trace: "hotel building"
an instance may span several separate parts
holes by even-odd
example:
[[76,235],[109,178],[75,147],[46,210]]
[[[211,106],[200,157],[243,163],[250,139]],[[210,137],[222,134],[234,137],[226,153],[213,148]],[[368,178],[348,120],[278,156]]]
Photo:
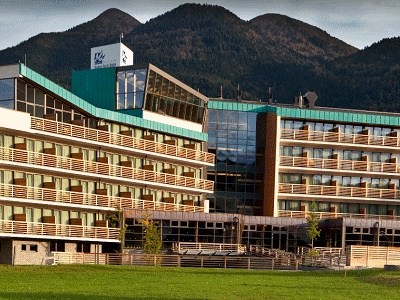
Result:
[[[0,66],[0,264],[42,264],[51,262],[51,251],[80,252],[112,252],[117,249],[128,253],[143,245],[144,231],[138,220],[143,219],[147,208],[152,219],[157,220],[164,247],[169,248],[176,242],[250,244],[296,252],[297,246],[307,246],[306,221],[312,202],[316,202],[316,212],[321,221],[322,234],[316,245],[343,248],[351,244],[393,246],[400,246],[400,161],[400,114],[315,107],[315,94],[309,93],[291,105],[217,99],[209,99],[151,64],[137,66],[104,60],[112,49],[94,49],[93,69],[73,72],[70,93],[22,64]],[[120,44],[112,46],[124,54],[129,52]],[[126,225],[128,230],[122,235],[119,229]]]
[[153,211],[194,212],[208,213],[208,201],[204,195],[213,192],[214,183],[205,179],[205,167],[214,166],[214,155],[204,151],[206,136],[204,126],[207,98],[154,66],[119,66],[75,72],[72,79],[74,93],[65,90],[22,64],[0,66],[0,264],[44,264],[52,262],[51,251],[80,252],[113,252],[125,247],[125,237],[119,233],[124,223],[124,210],[132,208],[141,208],[143,218],[146,209]]

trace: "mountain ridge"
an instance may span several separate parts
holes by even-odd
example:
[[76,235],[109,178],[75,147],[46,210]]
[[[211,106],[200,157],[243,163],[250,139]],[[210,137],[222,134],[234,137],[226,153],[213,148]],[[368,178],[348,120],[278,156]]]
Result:
[[[318,28],[298,20],[280,14],[265,14],[248,21],[244,21],[228,10],[220,6],[197,4],[184,4],[142,24],[133,17],[117,9],[109,9],[92,20],[60,33],[43,33],[33,37],[16,46],[0,51],[0,65],[18,62],[27,54],[29,67],[64,87],[69,88],[71,70],[90,69],[90,48],[118,42],[120,33],[124,33],[123,43],[134,51],[135,63],[152,63],[195,89],[210,97],[219,97],[222,85],[224,92],[224,98],[235,98],[238,84],[242,89],[244,99],[267,101],[267,89],[272,86],[275,99],[280,102],[289,103],[294,95],[311,90],[316,91],[319,96],[318,106],[335,106],[345,108],[358,108],[400,111],[397,101],[399,92],[398,60],[400,44],[398,39],[384,40],[362,50],[358,50]],[[390,96],[385,92],[389,87],[391,91]],[[365,82],[371,85],[366,87]]]

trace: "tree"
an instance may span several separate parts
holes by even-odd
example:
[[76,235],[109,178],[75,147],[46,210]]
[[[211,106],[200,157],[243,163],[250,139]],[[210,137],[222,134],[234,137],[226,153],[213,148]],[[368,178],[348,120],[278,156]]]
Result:
[[108,215],[109,222],[111,227],[114,228],[118,229],[118,240],[121,242],[119,252],[122,252],[123,246],[123,240],[128,227],[125,223],[124,221],[122,209],[121,209],[120,205],[116,205],[116,210],[112,213]]
[[307,224],[308,222],[309,227],[307,230],[307,235],[311,240],[311,246],[312,250],[310,251],[314,252],[314,240],[318,238],[320,235],[321,230],[320,229],[318,225],[318,220],[315,213],[316,207],[316,203],[314,202],[312,202],[311,206],[311,210],[307,219]]
[[144,230],[145,234],[144,238],[145,240],[143,245],[145,253],[150,254],[159,254],[160,250],[162,246],[162,242],[160,238],[159,232],[157,228],[157,223],[150,219],[150,215],[148,211],[146,209],[145,220],[139,220],[137,221],[141,224],[145,226]]

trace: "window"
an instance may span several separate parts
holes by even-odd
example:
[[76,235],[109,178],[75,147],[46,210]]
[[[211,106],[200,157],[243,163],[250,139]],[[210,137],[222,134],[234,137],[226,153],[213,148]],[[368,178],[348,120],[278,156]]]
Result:
[[3,79],[5,80],[0,80],[0,107],[4,108],[13,109],[14,109],[14,79]]
[[21,246],[21,251],[26,251],[27,245],[23,244]]
[[37,252],[38,252],[38,247],[35,243],[35,245],[30,245],[30,251]]

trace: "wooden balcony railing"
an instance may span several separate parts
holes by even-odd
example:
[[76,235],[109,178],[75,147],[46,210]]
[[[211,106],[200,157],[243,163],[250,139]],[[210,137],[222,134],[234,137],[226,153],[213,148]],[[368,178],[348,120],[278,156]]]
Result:
[[307,168],[329,169],[336,170],[344,170],[366,172],[400,173],[400,165],[393,163],[372,162],[362,161],[343,160],[333,159],[311,158],[301,157],[297,157],[282,156],[280,159],[280,166]]
[[22,199],[47,201],[79,205],[84,205],[106,207],[113,209],[118,207],[123,208],[129,208],[155,210],[170,211],[193,212],[204,212],[204,207],[198,206],[183,205],[151,201],[120,197],[108,196],[59,190],[15,185],[5,184],[0,184],[0,197],[6,197],[17,198],[14,200]]
[[0,147],[0,160],[21,163],[53,168],[58,168],[66,170],[91,173],[121,178],[143,181],[143,183],[149,182],[157,184],[163,184],[188,188],[204,190],[208,192],[212,192],[214,188],[214,182],[212,181],[169,174],[127,167],[113,165],[59,156],[4,147]]
[[196,150],[157,142],[109,132],[66,123],[59,122],[35,117],[31,117],[31,129],[49,132],[68,136],[78,138],[120,146],[139,150],[143,151],[147,151],[159,154],[196,161],[209,164],[214,164],[215,160],[215,155],[211,153]]
[[[359,219],[390,220],[400,220],[400,216],[386,215],[363,214],[346,213],[326,212],[314,212],[317,219],[341,218]],[[310,212],[300,211],[278,210],[278,217],[303,218],[308,218]]]
[[366,145],[396,147],[400,147],[400,142],[398,137],[384,136],[377,136],[361,134],[354,134],[331,132],[309,131],[307,130],[281,129],[281,139],[297,140],[310,141],[325,142],[334,143],[344,143]]
[[41,223],[28,222],[5,220],[0,220],[0,233],[7,234],[17,234],[30,235],[49,236],[75,238],[104,239],[109,239],[113,240],[117,239],[119,234],[119,230],[115,228],[82,226],[57,224]]
[[400,199],[400,190],[390,189],[365,188],[357,187],[332,186],[299,184],[279,183],[279,193],[298,194],[321,196],[338,197],[353,197],[362,198],[385,199]]

